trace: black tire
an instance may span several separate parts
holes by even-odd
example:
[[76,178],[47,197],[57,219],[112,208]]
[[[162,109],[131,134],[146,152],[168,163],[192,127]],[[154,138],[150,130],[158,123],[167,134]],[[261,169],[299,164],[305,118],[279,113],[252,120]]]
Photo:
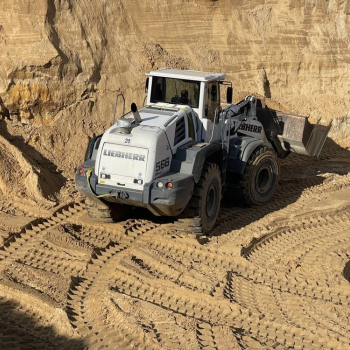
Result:
[[263,204],[269,201],[273,196],[276,190],[278,183],[280,171],[278,158],[273,150],[263,146],[259,146],[251,155],[246,165],[240,187],[244,200],[248,206]]
[[203,168],[200,180],[195,186],[194,192],[186,210],[184,215],[192,217],[192,219],[179,220],[182,229],[198,235],[210,233],[214,227],[218,216],[222,194],[221,173],[219,167],[214,163],[206,162]]
[[94,200],[90,198],[86,198],[85,202],[88,215],[94,220],[99,222],[110,223],[122,220],[122,219],[126,218],[130,210],[130,206],[124,205],[118,203],[108,204],[103,202],[98,199]]
[[[100,141],[102,137],[102,135],[101,135],[94,137],[89,141],[88,146],[86,150],[85,157],[84,156],[84,161],[91,159],[95,146],[96,144],[96,148],[98,148]],[[98,143],[95,142],[97,141]]]

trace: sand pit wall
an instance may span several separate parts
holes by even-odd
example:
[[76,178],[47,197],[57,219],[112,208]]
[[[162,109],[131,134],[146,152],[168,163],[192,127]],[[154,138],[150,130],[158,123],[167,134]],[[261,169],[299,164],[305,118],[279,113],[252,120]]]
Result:
[[[63,171],[66,177],[72,177],[78,164],[82,161],[88,139],[101,133],[111,123],[115,96],[121,92],[125,94],[127,111],[132,101],[141,107],[144,100],[145,72],[167,66],[179,68],[224,72],[233,83],[235,102],[244,94],[257,94],[293,113],[307,115],[326,124],[336,118],[341,129],[344,118],[350,109],[348,60],[350,19],[347,2],[325,1],[253,1],[237,3],[228,0],[216,1],[199,0],[188,2],[182,0],[146,1],[43,1],[10,0],[0,4],[0,39],[3,49],[0,53],[0,113],[6,120],[9,134],[22,137],[32,147]],[[332,134],[335,139],[343,136],[341,132]]]

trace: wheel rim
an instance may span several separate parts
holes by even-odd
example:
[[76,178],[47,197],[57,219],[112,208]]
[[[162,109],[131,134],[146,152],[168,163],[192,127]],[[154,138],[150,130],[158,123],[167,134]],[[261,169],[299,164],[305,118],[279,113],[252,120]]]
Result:
[[206,198],[206,213],[209,218],[210,218],[215,215],[216,209],[216,205],[217,197],[214,184],[211,184],[211,185],[208,190]]
[[273,170],[270,165],[266,164],[260,168],[255,179],[255,187],[257,191],[257,192],[262,194],[267,192],[271,187],[271,185],[273,181]]

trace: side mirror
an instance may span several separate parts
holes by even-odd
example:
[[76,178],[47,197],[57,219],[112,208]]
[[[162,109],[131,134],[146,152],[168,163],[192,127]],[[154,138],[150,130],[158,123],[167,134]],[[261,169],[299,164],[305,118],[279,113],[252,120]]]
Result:
[[145,92],[148,93],[148,90],[149,78],[146,79],[145,88]]
[[228,104],[232,104],[233,91],[232,87],[227,87],[227,102]]

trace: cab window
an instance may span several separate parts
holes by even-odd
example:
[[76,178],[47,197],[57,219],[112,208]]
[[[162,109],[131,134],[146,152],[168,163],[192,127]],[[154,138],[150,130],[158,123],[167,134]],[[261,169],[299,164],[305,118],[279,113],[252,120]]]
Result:
[[153,80],[151,95],[151,102],[162,102],[164,101],[165,93],[165,79],[162,77],[154,77]]
[[194,108],[198,108],[199,104],[200,82],[188,80],[160,77],[153,76],[152,81],[151,102],[162,102],[176,104],[188,105]]

